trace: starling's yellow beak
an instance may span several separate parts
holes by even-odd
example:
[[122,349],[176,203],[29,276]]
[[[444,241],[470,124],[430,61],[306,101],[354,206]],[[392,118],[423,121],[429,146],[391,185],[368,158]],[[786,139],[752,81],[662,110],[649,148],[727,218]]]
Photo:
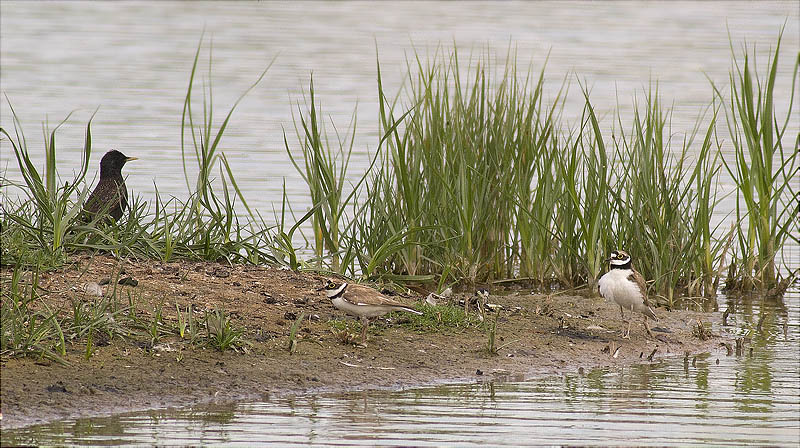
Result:
[[133,161],[133,160],[137,160],[139,158],[135,157],[127,157],[126,160],[126,162]]

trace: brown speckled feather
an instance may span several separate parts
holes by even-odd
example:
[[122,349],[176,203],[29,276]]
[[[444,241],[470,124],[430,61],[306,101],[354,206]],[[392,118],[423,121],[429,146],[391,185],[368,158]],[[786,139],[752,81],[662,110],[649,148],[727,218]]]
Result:
[[642,295],[645,306],[649,306],[647,295],[647,288],[646,283],[642,275],[638,272],[633,269],[631,273],[628,277],[628,280],[635,282],[639,289]]
[[96,219],[99,214],[107,214],[115,220],[120,220],[127,205],[128,194],[121,170],[128,161],[136,160],[136,157],[128,157],[116,150],[110,150],[104,154],[100,162],[100,177],[97,185],[84,206],[85,215],[90,219]]
[[376,290],[365,286],[359,285],[349,284],[342,297],[346,301],[356,305],[367,305],[382,306],[414,310],[411,307],[382,295]]
[[644,306],[648,308],[650,312],[645,314],[650,314],[650,318],[657,319],[653,311],[648,299],[646,282],[644,278],[637,270],[631,269],[632,273],[628,277],[628,279],[636,283],[641,293],[643,301]]
[[114,220],[119,220],[127,206],[127,190],[124,181],[120,175],[119,179],[101,179],[87,200],[84,210],[93,216],[98,213],[106,211]]

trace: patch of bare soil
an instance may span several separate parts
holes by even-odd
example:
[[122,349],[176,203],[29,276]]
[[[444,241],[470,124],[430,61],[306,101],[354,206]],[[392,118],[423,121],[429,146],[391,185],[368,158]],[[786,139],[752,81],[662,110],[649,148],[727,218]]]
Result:
[[[67,366],[52,361],[3,357],[0,364],[2,428],[12,428],[56,420],[154,408],[191,405],[210,401],[256,399],[277,395],[377,388],[398,388],[446,382],[491,380],[500,377],[522,378],[606,366],[616,366],[715,349],[721,342],[715,336],[703,341],[692,333],[697,321],[711,317],[704,313],[657,310],[660,321],[654,326],[668,331],[656,332],[656,339],[647,338],[639,315],[635,315],[630,340],[619,336],[623,326],[618,307],[597,297],[516,293],[490,296],[489,301],[503,307],[497,326],[497,346],[504,346],[496,356],[486,352],[487,334],[482,328],[451,328],[419,334],[393,321],[373,326],[366,349],[343,342],[329,321],[344,317],[318,289],[324,281],[322,276],[270,268],[209,263],[118,260],[103,256],[78,256],[64,269],[43,275],[41,283],[48,304],[69,313],[71,297],[89,301],[98,299],[85,293],[83,285],[114,277],[121,270],[139,284],[124,286],[119,297],[138,297],[140,313],[146,314],[161,302],[166,323],[177,324],[176,302],[183,309],[193,303],[199,310],[223,307],[237,326],[245,328],[245,338],[251,343],[245,352],[220,351],[183,342],[176,336],[162,337],[155,346],[143,342],[146,338],[114,338],[99,345],[89,360],[84,359],[85,342],[67,346]],[[289,332],[294,319],[305,312],[297,352],[289,354]],[[398,297],[410,304],[420,297]]]

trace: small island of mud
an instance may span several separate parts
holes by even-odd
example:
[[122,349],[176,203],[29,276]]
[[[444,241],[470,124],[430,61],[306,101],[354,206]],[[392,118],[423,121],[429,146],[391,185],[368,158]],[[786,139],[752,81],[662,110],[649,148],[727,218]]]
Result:
[[[116,313],[106,310],[107,326],[114,326],[129,316],[142,324],[140,330],[124,335],[97,331],[88,350],[86,340],[65,341],[66,353],[61,359],[2,356],[2,428],[13,428],[56,420],[156,408],[193,405],[211,401],[262,399],[272,396],[381,388],[401,388],[435,383],[519,379],[604,366],[617,366],[719,349],[721,340],[700,330],[712,316],[706,313],[657,309],[656,339],[646,337],[641,315],[635,314],[630,340],[619,336],[624,325],[617,306],[590,294],[556,293],[545,295],[506,291],[488,297],[497,311],[485,312],[486,325],[480,323],[474,308],[469,318],[437,328],[419,329],[408,324],[406,315],[394,313],[370,326],[368,347],[354,346],[349,332],[358,326],[336,309],[319,289],[325,279],[321,275],[264,267],[194,262],[120,261],[111,257],[76,255],[60,270],[40,274],[37,291],[41,304],[69,318],[81,304],[89,305],[113,294],[119,304]],[[223,311],[231,327],[242,332],[229,349],[223,351],[178,335],[179,322],[186,322],[188,310],[196,317],[196,325],[207,325],[198,316]],[[489,332],[496,315],[495,354],[488,349]],[[417,307],[424,298],[399,294],[395,298]],[[473,295],[456,293],[448,301],[458,306]],[[106,279],[113,280],[94,295],[89,285]],[[12,275],[11,268],[2,268],[4,286]],[[152,332],[148,331],[147,322],[156,322]],[[290,353],[291,339],[296,341],[294,353]]]

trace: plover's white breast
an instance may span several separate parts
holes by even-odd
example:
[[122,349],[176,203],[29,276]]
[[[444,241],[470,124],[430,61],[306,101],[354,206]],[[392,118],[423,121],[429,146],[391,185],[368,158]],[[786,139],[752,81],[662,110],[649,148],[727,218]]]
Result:
[[624,308],[629,310],[637,308],[643,304],[643,296],[637,284],[628,278],[633,272],[627,269],[612,269],[600,278],[598,283],[601,295],[605,298],[612,300]]

